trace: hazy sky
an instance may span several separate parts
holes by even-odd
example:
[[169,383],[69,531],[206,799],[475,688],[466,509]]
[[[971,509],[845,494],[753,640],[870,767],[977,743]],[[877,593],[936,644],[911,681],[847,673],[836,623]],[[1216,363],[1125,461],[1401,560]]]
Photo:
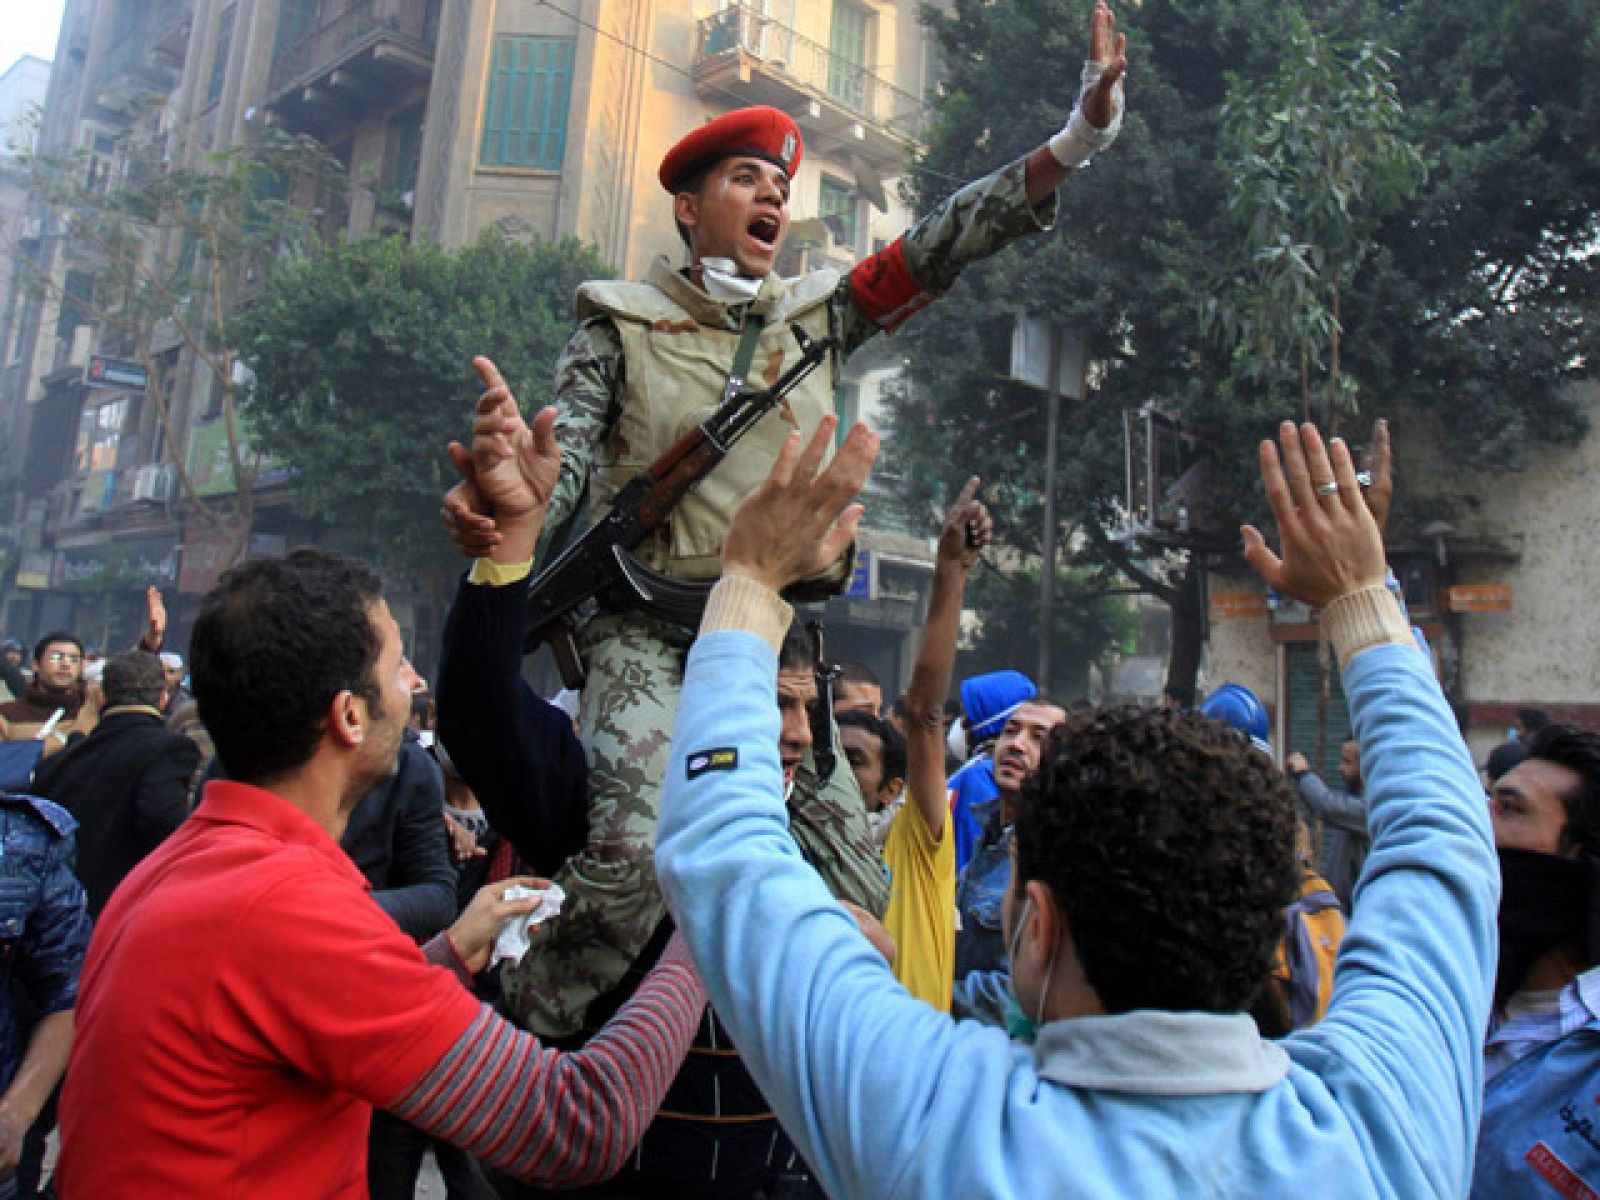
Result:
[[53,60],[65,0],[0,0],[0,5],[5,11],[0,20],[0,73],[7,69],[23,54],[32,54],[46,61]]

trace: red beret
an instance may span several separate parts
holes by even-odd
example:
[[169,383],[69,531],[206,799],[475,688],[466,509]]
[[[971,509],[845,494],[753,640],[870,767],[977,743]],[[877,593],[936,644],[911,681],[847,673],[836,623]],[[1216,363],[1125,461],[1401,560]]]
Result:
[[792,178],[802,158],[803,146],[798,127],[788,115],[770,106],[753,106],[732,111],[702,126],[680,140],[666,155],[660,164],[659,179],[666,191],[674,194],[697,171],[727,157],[745,155],[762,159],[782,167]]

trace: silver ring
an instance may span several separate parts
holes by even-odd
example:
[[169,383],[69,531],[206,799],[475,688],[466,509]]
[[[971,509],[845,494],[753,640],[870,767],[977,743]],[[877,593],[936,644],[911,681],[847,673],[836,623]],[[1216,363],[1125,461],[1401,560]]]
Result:
[[1340,490],[1340,485],[1335,481],[1329,481],[1324,483],[1315,485],[1314,490],[1315,494],[1320,497],[1324,497],[1334,495]]

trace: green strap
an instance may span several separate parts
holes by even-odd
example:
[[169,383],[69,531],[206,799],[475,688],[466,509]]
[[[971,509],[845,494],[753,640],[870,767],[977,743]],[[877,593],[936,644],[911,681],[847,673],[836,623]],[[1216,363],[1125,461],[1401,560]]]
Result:
[[743,383],[748,381],[748,372],[753,359],[756,346],[764,327],[763,318],[752,313],[746,316],[730,373],[729,379],[737,377]]

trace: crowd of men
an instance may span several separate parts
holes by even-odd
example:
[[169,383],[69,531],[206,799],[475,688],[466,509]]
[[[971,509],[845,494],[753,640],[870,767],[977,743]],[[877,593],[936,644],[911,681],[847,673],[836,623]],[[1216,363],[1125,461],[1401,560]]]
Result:
[[[1331,788],[1297,748],[1273,747],[1261,698],[1225,683],[1195,711],[1061,704],[1014,669],[954,680],[967,578],[996,531],[973,478],[938,528],[930,603],[905,692],[892,696],[863,664],[829,665],[790,599],[824,595],[847,580],[877,437],[860,424],[840,435],[828,401],[844,357],[948,289],[964,265],[1052,223],[1057,188],[1117,136],[1126,56],[1108,7],[1097,3],[1079,99],[1065,127],[1025,157],[968,186],[851,273],[776,277],[801,130],[775,109],[738,110],[684,137],[660,166],[690,264],[658,264],[647,282],[584,284],[553,407],[528,418],[486,358],[470,442],[449,447],[462,481],[443,499],[444,530],[470,560],[446,623],[434,688],[410,665],[377,576],[360,562],[308,548],[234,566],[203,602],[183,661],[165,647],[165,608],[152,592],[139,645],[87,672],[82,642],[65,630],[0,648],[0,938],[0,1195],[410,1198],[430,1146],[457,1200],[579,1192],[596,1197],[1600,1195],[1600,738],[1528,711],[1481,781],[1383,558],[1391,470],[1381,422],[1368,488],[1343,440],[1286,422],[1258,450],[1279,549],[1245,526],[1244,555],[1269,587],[1314,606],[1338,661],[1353,728]],[[686,599],[671,614],[612,590],[570,624],[585,680],[574,714],[531,689],[521,670],[540,541],[582,504],[602,513],[721,396],[779,378],[805,344],[826,341],[825,363],[617,560],[666,574]],[[43,1134],[60,1122],[54,1178],[40,1185]]]

